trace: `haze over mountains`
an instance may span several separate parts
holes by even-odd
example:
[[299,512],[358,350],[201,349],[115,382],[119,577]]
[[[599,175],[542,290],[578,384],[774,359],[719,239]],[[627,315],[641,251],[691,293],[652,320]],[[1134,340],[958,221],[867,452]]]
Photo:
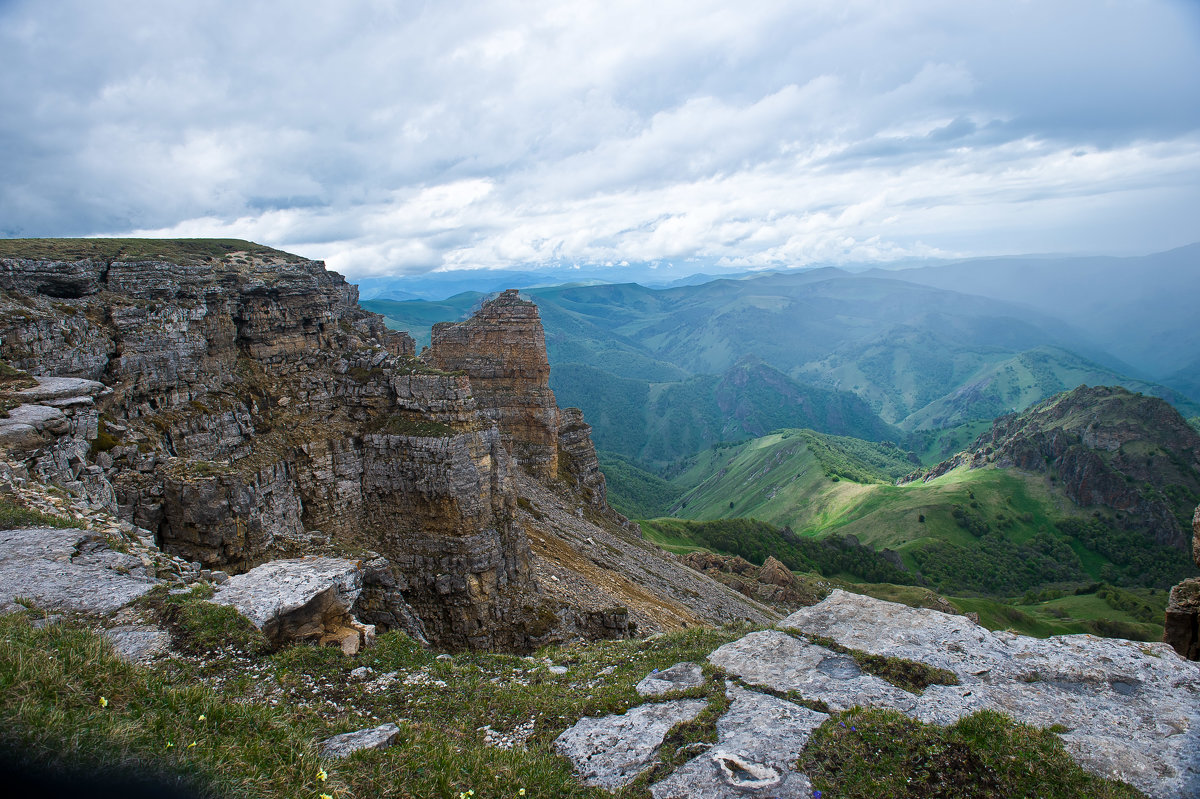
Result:
[[[987,421],[1078,385],[1119,385],[1169,400],[1187,417],[1199,414],[1200,340],[1190,327],[1188,300],[1200,294],[1200,244],[1140,258],[1049,258],[975,259],[947,265],[854,273],[832,268],[762,274],[657,290],[636,284],[571,285],[535,288],[524,292],[540,306],[552,367],[552,385],[564,405],[579,405],[595,428],[597,445],[649,465],[662,465],[719,441],[738,440],[780,427],[809,427],[823,432],[879,440]],[[462,319],[483,295],[463,292],[440,302],[371,300],[362,303],[421,341],[434,321]]]

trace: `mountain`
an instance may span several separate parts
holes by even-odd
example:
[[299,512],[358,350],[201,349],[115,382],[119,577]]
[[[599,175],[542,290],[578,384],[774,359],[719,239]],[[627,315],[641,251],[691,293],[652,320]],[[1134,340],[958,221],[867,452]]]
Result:
[[580,407],[592,424],[594,438],[600,449],[660,467],[701,450],[714,443],[755,437],[782,427],[806,427],[833,434],[877,440],[900,438],[898,430],[879,419],[863,400],[852,394],[799,383],[757,359],[748,356],[720,375],[702,375],[674,382],[655,383],[616,376],[593,367],[569,363],[553,367],[550,383],[562,403]]
[[[1103,351],[1085,334],[1043,309],[899,279],[906,271],[855,273],[827,268],[765,274],[659,289],[632,284],[578,285],[532,288],[524,293],[540,306],[555,389],[567,403],[582,407],[595,426],[598,446],[656,469],[715,442],[760,434],[775,427],[800,427],[879,440],[899,438],[889,424],[914,433],[983,422],[1080,384],[1120,384],[1169,399],[1189,415],[1200,413],[1200,407],[1180,392],[1136,376],[1140,370]],[[450,321],[464,317],[478,298],[467,293],[441,303],[368,301],[363,306],[384,314],[391,327],[408,330],[421,341],[439,315]],[[716,392],[730,387],[730,376],[745,361],[757,362],[794,381],[785,387],[779,376],[760,371],[762,390],[753,398],[749,381],[718,398]],[[821,415],[831,401],[846,409],[840,425]],[[877,419],[869,419],[847,399],[851,393],[861,399]],[[764,400],[773,392],[781,412],[763,415]],[[796,409],[799,392],[811,397],[806,417]],[[1172,377],[1181,386],[1187,374]]]
[[1200,332],[1190,320],[1194,313],[1194,298],[1200,295],[1200,243],[1160,253],[1137,257],[1046,258],[1042,257],[977,259],[947,265],[872,273],[894,279],[1010,302],[1051,315],[1084,333],[1096,347],[1138,368],[1145,375],[1190,393],[1200,376],[1195,354],[1200,351]]
[[1200,405],[1174,389],[1121,374],[1058,347],[1042,346],[984,366],[951,393],[927,404],[904,419],[904,428],[912,430],[945,429],[985,416],[992,417],[1027,408],[1037,402],[1080,385],[1121,385],[1131,390],[1165,399],[1184,414],[1200,413]]
[[907,569],[941,591],[1009,596],[1053,585],[1077,585],[1101,579],[1127,586],[1163,589],[1192,571],[1183,545],[1193,509],[1200,501],[1200,436],[1164,401],[1110,388],[1080,388],[1040,403],[1023,414],[1002,417],[965,452],[936,467],[897,479],[912,462],[889,445],[824,436],[808,431],[781,431],[742,444],[717,446],[695,456],[671,481],[682,493],[670,510],[673,516],[690,519],[755,518],[809,537],[853,536],[856,541],[895,551]]

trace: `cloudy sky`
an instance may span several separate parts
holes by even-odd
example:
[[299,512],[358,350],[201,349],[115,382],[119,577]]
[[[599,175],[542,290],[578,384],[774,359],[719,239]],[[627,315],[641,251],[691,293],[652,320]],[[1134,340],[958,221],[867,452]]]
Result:
[[690,262],[734,269],[903,258],[1037,252],[1144,254],[1200,240],[1200,4],[1190,0],[848,0],[477,2],[140,2],[0,0],[0,236],[99,235],[212,236],[247,238],[325,260],[347,275],[415,274],[442,269]]

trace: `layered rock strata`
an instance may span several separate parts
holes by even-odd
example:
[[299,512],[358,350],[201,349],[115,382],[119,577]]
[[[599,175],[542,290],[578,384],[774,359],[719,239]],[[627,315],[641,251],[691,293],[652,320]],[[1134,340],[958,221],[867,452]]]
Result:
[[544,333],[536,305],[520,298],[517,290],[507,290],[481,307],[470,319],[460,323],[438,323],[432,328],[430,350],[424,355],[431,364],[444,371],[461,371],[468,375],[479,409],[497,424],[507,447],[520,467],[537,478],[546,479],[557,477],[559,413],[553,392],[549,387],[550,368],[546,352]]
[[[1165,614],[1164,631],[1164,641],[1172,646],[1177,653],[1190,660],[1200,661],[1200,577],[1188,579],[1174,586],[1170,593],[1168,606]],[[1197,506],[1193,520],[1193,560],[1200,569],[1200,506]]]
[[379,318],[358,310],[356,289],[318,263],[294,258],[233,253],[224,259],[198,258],[188,262],[0,260],[0,354],[8,364],[43,378],[76,378],[98,388],[69,409],[10,398],[5,405],[41,409],[40,415],[20,411],[4,433],[6,445],[44,479],[116,510],[123,519],[156,532],[161,547],[205,566],[242,572],[271,559],[355,547],[373,549],[389,561],[391,616],[407,614],[396,602],[401,595],[430,640],[449,647],[525,647],[523,607],[535,607],[527,541],[514,522],[513,464],[493,423],[478,413],[468,377],[440,372],[415,359],[411,337],[386,330]]
[[[534,560],[528,535],[546,524],[524,511],[537,496],[576,524],[628,547],[637,531],[606,505],[604,480],[581,412],[556,408],[537,308],[507,291],[465,323],[439,326],[428,358],[415,358],[411,337],[386,330],[378,316],[359,310],[356,289],[318,263],[248,244],[243,251],[155,260],[82,258],[75,260],[0,259],[0,403],[0,441],[33,480],[56,485],[83,503],[111,510],[139,529],[151,530],[162,549],[201,568],[241,573],[276,559],[352,553],[362,559],[363,587],[353,615],[384,630],[402,628],[418,640],[443,648],[524,649],[570,637],[617,637],[704,621],[763,617],[761,609],[707,580],[679,591],[652,556],[619,560],[628,573],[600,579],[617,590],[560,591],[545,559]],[[719,599],[700,601],[715,585]]]

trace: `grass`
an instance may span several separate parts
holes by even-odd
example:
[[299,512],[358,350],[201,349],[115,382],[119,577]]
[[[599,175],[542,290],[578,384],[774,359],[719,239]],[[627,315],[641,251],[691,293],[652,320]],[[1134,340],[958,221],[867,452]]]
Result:
[[815,731],[798,764],[822,795],[842,799],[1007,799],[1011,797],[1040,797],[1044,799],[1112,799],[1144,796],[1127,785],[1101,779],[1083,771],[1067,754],[1057,734],[1016,723],[996,712],[984,711],[965,717],[947,728],[923,724],[894,711],[856,708],[835,715]]
[[0,257],[73,261],[82,259],[123,260],[159,259],[171,262],[184,263],[224,258],[233,253],[243,252],[253,256],[292,261],[303,260],[298,256],[248,241],[233,239],[150,239],[128,238],[35,238],[31,239],[0,239]]
[[81,528],[85,526],[83,521],[51,515],[40,511],[27,508],[7,497],[0,496],[0,530],[5,530],[35,527]]
[[[213,637],[228,629],[228,618],[201,609],[202,591],[181,595],[157,595],[141,610],[173,616],[177,637],[202,654],[166,660],[151,669],[125,664],[92,632],[66,623],[35,629],[28,610],[0,617],[0,750],[21,754],[25,764],[102,775],[121,769],[183,782],[202,796],[309,797],[455,797],[472,790],[474,797],[556,797],[602,797],[610,795],[580,785],[551,742],[580,717],[620,713],[643,702],[633,687],[647,673],[686,660],[702,663],[710,651],[747,633],[749,627],[696,628],[648,640],[607,641],[546,648],[534,657],[473,653],[440,659],[399,632],[380,635],[376,646],[351,659],[335,648],[296,646],[274,652]],[[985,713],[944,730],[884,712],[855,710],[827,721],[800,757],[822,790],[836,796],[1024,796],[1032,774],[1040,776],[1039,795],[1123,797],[1137,794],[1083,775],[1065,756],[1056,737]],[[693,743],[715,741],[715,722],[727,706],[722,673],[705,664],[705,685],[663,698],[704,697],[711,704],[698,718],[669,732],[655,769],[618,794],[619,799],[646,799],[648,785],[697,753]],[[320,759],[315,743],[330,735],[386,722],[397,722],[402,732],[395,746],[337,761]],[[956,786],[995,785],[1000,793],[904,793],[904,777],[928,778],[934,765]],[[484,745],[486,729],[508,732],[533,719],[533,732],[524,745],[508,750]],[[844,735],[838,722],[856,726],[857,738]],[[370,670],[365,680],[350,676],[360,666]],[[568,667],[562,675],[549,672],[549,663]]]
[[801,635],[814,644],[851,656],[864,672],[878,677],[893,685],[909,692],[919,694],[932,685],[958,685],[960,681],[956,674],[948,670],[930,666],[926,664],[898,657],[877,655],[846,647],[828,637],[811,635]]

